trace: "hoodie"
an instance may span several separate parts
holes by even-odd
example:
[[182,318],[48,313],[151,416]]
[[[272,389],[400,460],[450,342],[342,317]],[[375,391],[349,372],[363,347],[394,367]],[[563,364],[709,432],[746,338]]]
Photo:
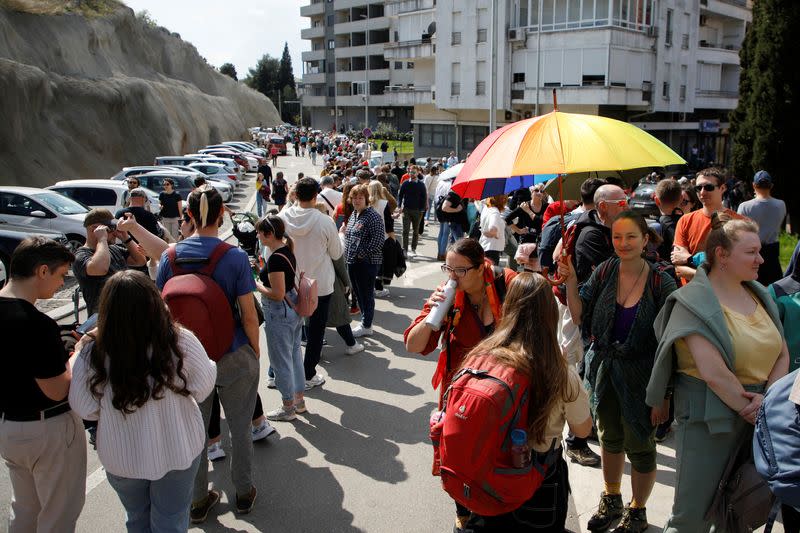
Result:
[[284,210],[278,215],[286,225],[286,232],[294,243],[294,252],[297,262],[298,270],[317,282],[319,296],[326,296],[333,293],[335,276],[332,260],[338,260],[343,254],[342,245],[335,224],[331,218],[314,208],[304,208],[296,205]]

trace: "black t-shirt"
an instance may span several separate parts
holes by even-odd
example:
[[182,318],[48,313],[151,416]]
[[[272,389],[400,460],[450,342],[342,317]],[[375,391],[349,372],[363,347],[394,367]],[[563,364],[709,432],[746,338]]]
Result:
[[109,250],[111,258],[109,268],[106,274],[101,276],[91,276],[86,273],[86,265],[93,256],[96,251],[84,246],[78,249],[75,254],[75,260],[72,267],[87,306],[87,313],[90,315],[97,312],[97,308],[99,304],[99,297],[105,282],[110,276],[117,272],[128,268],[127,263],[128,249],[123,246],[114,244],[109,246]]
[[172,193],[161,192],[159,195],[159,200],[162,206],[160,213],[163,218],[179,218],[181,215],[178,209],[178,203],[183,200],[180,194],[173,190]]
[[532,218],[523,208],[522,205],[511,211],[505,218],[506,223],[509,225],[513,224],[520,228],[528,228],[529,232],[526,234],[518,236],[519,242],[524,243],[533,243],[537,242],[542,229],[542,222],[544,213],[548,205],[546,202],[543,202],[538,213],[534,211],[532,207],[530,208],[534,215]]
[[35,379],[49,379],[65,373],[68,358],[61,339],[59,327],[55,321],[35,308],[30,302],[21,299],[0,297],[0,335],[3,339],[4,369],[0,376],[0,411],[13,413],[23,411],[39,411],[50,408],[63,402],[63,400],[54,401],[46,397],[36,383]]
[[[465,208],[456,213],[445,213],[446,217],[445,220],[453,224],[460,224],[465,229],[468,225],[467,211]],[[459,205],[463,206],[461,197],[456,193],[450,189],[445,198],[445,201],[448,205],[448,207],[455,208]]]
[[270,166],[268,165],[261,165],[260,167],[259,165],[257,172],[262,174],[267,181],[268,184],[269,182],[272,177],[272,171]]
[[286,185],[287,183],[285,179],[276,179],[272,183],[272,197],[274,202],[279,205],[282,205],[286,203],[287,194],[286,189]]
[[[124,216],[124,214],[130,212],[135,217],[137,222],[149,232],[154,235],[159,235],[158,221],[155,215],[141,207],[130,207],[121,209],[116,212],[115,217],[118,219]],[[176,204],[176,213],[177,211],[177,202]],[[174,217],[178,217],[177,213]]]
[[[266,287],[271,287],[269,279],[269,273],[283,272],[285,277],[285,292],[288,293],[295,287],[295,278],[296,260],[294,255],[287,246],[283,246],[270,255],[265,266],[259,274],[259,278]],[[281,253],[285,258],[280,255]],[[285,259],[288,258],[289,262]]]

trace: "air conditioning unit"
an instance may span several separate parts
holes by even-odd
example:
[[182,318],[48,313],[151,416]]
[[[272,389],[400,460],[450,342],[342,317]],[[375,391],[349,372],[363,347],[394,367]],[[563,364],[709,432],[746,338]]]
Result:
[[656,26],[649,26],[647,29],[647,35],[650,37],[657,37],[659,32],[658,31],[658,27]]
[[525,33],[523,29],[508,29],[508,40],[513,42],[517,42],[525,40]]
[[523,117],[526,119],[532,118],[532,111],[526,111],[523,113]]
[[706,26],[707,22],[707,16],[705,15],[700,15],[699,20],[699,26]]

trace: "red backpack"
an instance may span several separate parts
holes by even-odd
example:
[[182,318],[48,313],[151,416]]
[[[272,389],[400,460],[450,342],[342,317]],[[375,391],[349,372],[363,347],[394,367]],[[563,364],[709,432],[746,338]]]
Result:
[[442,412],[432,419],[430,436],[434,447],[434,472],[438,467],[444,490],[457,502],[479,515],[494,516],[513,511],[529,500],[541,485],[549,468],[557,458],[557,454],[550,453],[544,464],[534,462],[522,469],[513,467],[511,448],[511,432],[515,429],[527,429],[527,391],[530,379],[513,368],[499,363],[490,355],[472,357],[454,377],[444,396]]
[[[175,320],[195,334],[205,349],[210,359],[217,362],[227,353],[234,339],[235,324],[230,303],[225,293],[212,276],[218,262],[233,246],[222,241],[214,249],[209,258],[177,258],[176,246],[169,246],[167,254],[173,275],[163,287],[162,296],[170,310],[172,316]],[[201,269],[190,270],[183,268],[183,264],[205,264]]]

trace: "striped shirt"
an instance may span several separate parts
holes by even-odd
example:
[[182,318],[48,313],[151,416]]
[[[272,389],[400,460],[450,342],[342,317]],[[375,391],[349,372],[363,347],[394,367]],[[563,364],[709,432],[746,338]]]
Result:
[[197,338],[188,330],[180,328],[177,343],[183,355],[183,371],[190,396],[181,396],[167,389],[163,389],[163,397],[158,400],[150,400],[127,416],[112,406],[113,393],[110,382],[106,382],[101,399],[97,399],[91,394],[89,383],[94,374],[89,362],[90,351],[87,346],[75,360],[69,397],[70,406],[84,420],[98,420],[97,450],[100,460],[107,472],[123,478],[156,480],[173,470],[186,470],[201,452],[206,441],[205,428],[198,404],[207,398],[213,389],[216,379],[216,365],[209,358]]

